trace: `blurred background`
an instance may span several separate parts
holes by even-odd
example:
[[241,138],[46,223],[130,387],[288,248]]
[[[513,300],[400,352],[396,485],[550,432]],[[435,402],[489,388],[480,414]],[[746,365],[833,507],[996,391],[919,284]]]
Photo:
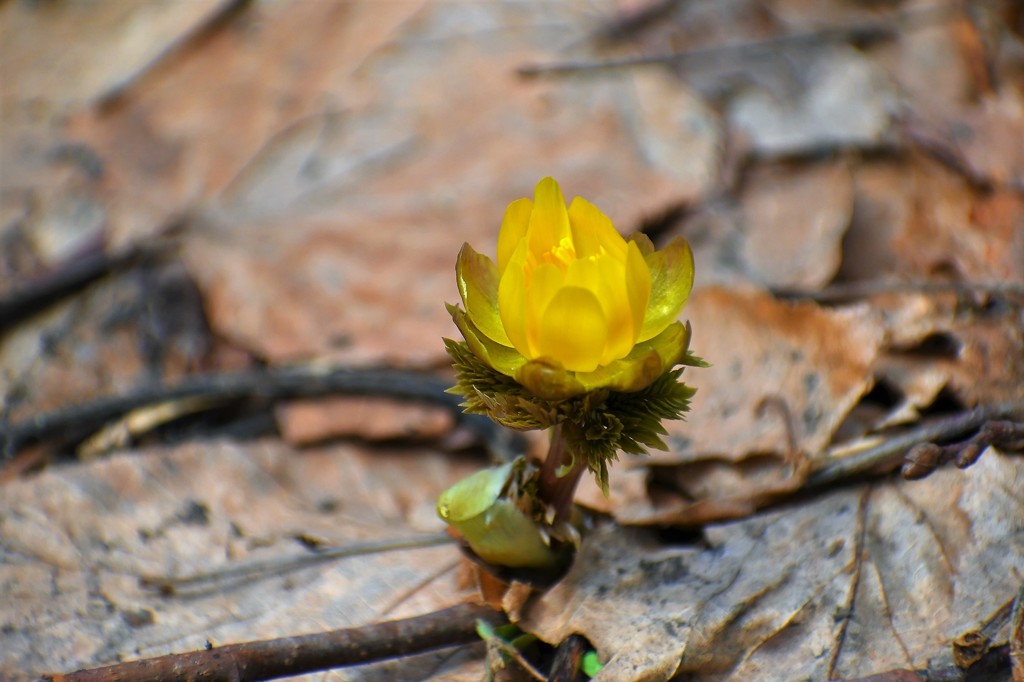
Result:
[[696,252],[697,286],[682,317],[693,322],[692,350],[714,366],[685,376],[699,390],[688,422],[669,425],[670,451],[620,463],[609,499],[590,487],[583,500],[625,524],[671,527],[737,517],[732,503],[694,510],[694,499],[739,499],[798,487],[828,449],[930,417],[1020,399],[1024,377],[1024,7],[1016,0],[630,0],[457,2],[294,0],[7,0],[0,3],[0,394],[4,433],[0,495],[0,592],[19,596],[0,607],[0,671],[76,666],[197,646],[212,632],[221,641],[334,627],[447,605],[461,598],[454,549],[442,548],[414,570],[402,556],[318,576],[271,608],[255,594],[211,597],[203,606],[157,605],[127,575],[200,569],[275,548],[300,529],[346,540],[378,536],[382,529],[438,529],[432,501],[447,484],[486,462],[447,407],[345,395],[282,401],[217,396],[139,413],[132,406],[33,432],[18,430],[42,415],[178,383],[187,377],[300,366],[378,368],[450,376],[441,337],[458,335],[443,306],[458,301],[453,264],[463,241],[492,254],[504,209],[546,175],[602,208],[624,234],[644,229],[658,245],[683,234]]

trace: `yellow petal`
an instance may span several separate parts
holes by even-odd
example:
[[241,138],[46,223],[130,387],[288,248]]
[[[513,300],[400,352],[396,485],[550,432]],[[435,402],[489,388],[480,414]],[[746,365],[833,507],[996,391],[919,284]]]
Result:
[[633,317],[626,289],[625,265],[609,254],[576,261],[571,264],[566,281],[567,285],[581,286],[594,292],[603,309],[606,325],[607,345],[598,364],[604,364],[622,357],[629,352],[635,340],[635,330],[639,330],[639,325],[634,326]]
[[625,256],[626,242],[614,227],[611,220],[595,206],[581,197],[575,197],[568,211],[573,241],[578,258],[599,255],[603,250],[621,258]]
[[502,324],[498,307],[498,295],[499,277],[497,268],[491,259],[475,251],[467,242],[459,253],[456,268],[456,273],[460,294],[469,316],[480,330],[491,339],[505,346],[512,346]]
[[539,347],[539,336],[543,315],[553,298],[566,282],[566,275],[561,268],[549,263],[542,263],[532,270],[527,287],[526,319],[527,331],[527,341],[530,351],[528,355],[535,358],[540,354]]
[[497,267],[499,273],[503,273],[518,245],[526,236],[534,203],[528,198],[521,198],[513,202],[507,207],[499,233],[497,249]]
[[694,277],[694,263],[691,249],[684,238],[678,237],[663,249],[647,255],[645,260],[649,269],[651,284],[651,293],[638,341],[644,341],[653,337],[660,333],[678,317],[686,302],[692,288]]
[[527,241],[522,241],[516,249],[500,279],[498,294],[499,311],[502,325],[512,346],[524,355],[530,354],[527,332],[527,290],[524,269],[527,253]]
[[633,323],[634,334],[632,340],[634,344],[642,335],[643,323],[646,316],[652,288],[651,275],[648,266],[636,241],[631,240],[628,245],[626,257],[625,274],[625,287],[629,302]]
[[545,310],[540,322],[538,338],[537,357],[551,359],[561,364],[565,369],[580,372],[593,371],[599,364],[605,351],[608,328],[602,307],[593,292],[583,288],[566,286],[557,292]]
[[[690,336],[690,325],[675,321],[654,338],[638,343],[625,358],[619,359],[590,373],[576,373],[575,379],[583,387],[583,391],[591,391],[602,388],[625,392],[639,391],[649,385],[662,374],[683,361],[689,344]],[[520,374],[529,365],[525,365],[519,370]]]
[[546,254],[559,246],[564,238],[571,237],[569,221],[564,199],[556,181],[550,177],[540,180],[535,189],[534,205],[530,217],[528,231],[529,249],[532,254]]

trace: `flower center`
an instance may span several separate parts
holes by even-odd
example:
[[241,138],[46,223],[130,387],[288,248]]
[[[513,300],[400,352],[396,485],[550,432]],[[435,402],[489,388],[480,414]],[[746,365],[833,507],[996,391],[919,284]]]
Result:
[[575,248],[570,237],[566,236],[560,240],[559,244],[541,256],[542,262],[554,264],[564,271],[571,263],[577,259]]

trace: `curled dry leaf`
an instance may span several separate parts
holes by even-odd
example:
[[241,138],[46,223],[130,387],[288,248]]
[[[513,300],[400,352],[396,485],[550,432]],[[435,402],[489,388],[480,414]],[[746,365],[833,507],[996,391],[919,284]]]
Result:
[[1024,561],[1024,539],[1018,530],[1024,523],[1024,461],[991,450],[969,471],[942,470],[925,481],[885,483],[831,493],[802,505],[707,529],[705,547],[660,547],[646,530],[604,526],[586,538],[571,573],[547,594],[523,607],[521,625],[546,641],[557,643],[573,632],[586,636],[608,664],[597,680],[658,680],[681,674],[695,681],[773,679],[784,669],[787,679],[846,679],[894,668],[922,668],[960,633],[974,628],[1018,591]]

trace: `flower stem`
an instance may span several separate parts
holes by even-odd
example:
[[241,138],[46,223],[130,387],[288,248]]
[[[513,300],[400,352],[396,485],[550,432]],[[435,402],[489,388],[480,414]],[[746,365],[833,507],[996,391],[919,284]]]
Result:
[[[547,456],[542,465],[538,486],[538,497],[553,512],[552,527],[557,528],[570,521],[574,494],[583,473],[587,468],[586,458],[577,453],[575,457],[569,450],[568,445],[562,434],[561,425],[555,425],[551,432],[551,444]],[[573,468],[559,476],[559,471],[571,463]]]

